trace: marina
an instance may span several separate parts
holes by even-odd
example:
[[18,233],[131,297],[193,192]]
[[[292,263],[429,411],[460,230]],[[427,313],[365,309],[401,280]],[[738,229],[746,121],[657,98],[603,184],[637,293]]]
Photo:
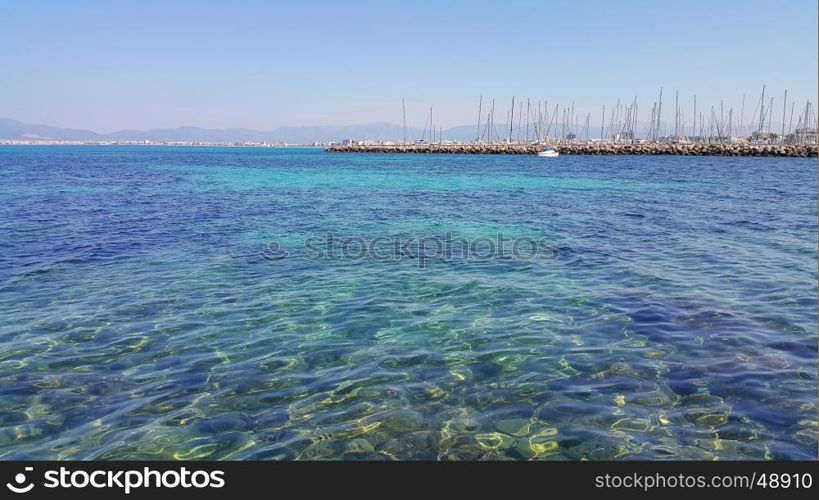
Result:
[[716,156],[816,157],[819,140],[817,116],[814,104],[809,99],[795,116],[796,102],[788,99],[788,90],[783,93],[781,123],[773,123],[777,110],[773,96],[766,99],[767,86],[763,85],[756,107],[746,115],[746,94],[742,95],[738,114],[722,100],[703,116],[702,104],[698,113],[696,94],[692,96],[690,109],[681,104],[678,90],[674,95],[673,128],[663,118],[663,88],[651,106],[648,121],[640,121],[638,96],[626,105],[620,100],[611,108],[603,105],[599,117],[599,134],[593,137],[592,116],[588,111],[583,117],[575,104],[551,107],[546,101],[517,100],[513,96],[504,123],[497,122],[496,100],[492,98],[488,113],[484,116],[484,98],[480,95],[474,140],[444,140],[444,130],[434,122],[434,109],[429,107],[419,140],[408,141],[405,101],[401,103],[402,141],[348,139],[340,144],[329,145],[328,152],[389,153],[523,154],[539,154],[552,149],[557,154],[582,155],[669,155]]

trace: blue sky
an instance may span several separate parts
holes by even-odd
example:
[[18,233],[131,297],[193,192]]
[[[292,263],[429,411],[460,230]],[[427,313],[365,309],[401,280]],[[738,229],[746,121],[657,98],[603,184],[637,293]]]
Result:
[[724,103],[739,108],[743,92],[747,93],[746,108],[755,105],[764,82],[781,110],[784,89],[800,108],[806,99],[815,100],[817,84],[817,4],[816,0],[754,1],[535,1],[471,2],[248,1],[76,1],[0,0],[0,116],[36,123],[83,128],[104,132],[120,129],[182,126],[272,128],[285,125],[350,124],[384,121],[401,123],[401,97],[406,98],[409,124],[422,126],[429,106],[435,106],[436,122],[445,127],[475,122],[478,96],[498,99],[499,116],[505,116],[511,97],[548,100],[599,116],[601,106],[637,97],[645,114],[662,85],[672,107],[675,89],[688,106],[695,92],[700,106]]

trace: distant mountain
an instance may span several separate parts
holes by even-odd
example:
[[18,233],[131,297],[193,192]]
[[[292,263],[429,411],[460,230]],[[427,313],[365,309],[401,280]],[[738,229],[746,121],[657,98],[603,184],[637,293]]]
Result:
[[66,140],[105,140],[104,136],[88,130],[63,128],[54,127],[43,125],[33,125],[27,124],[14,120],[4,118],[0,118],[0,139],[28,139],[32,140],[41,139]]
[[[5,118],[0,118],[0,140],[35,140],[40,139],[89,141],[123,140],[147,140],[159,142],[181,141],[206,142],[234,142],[241,141],[264,142],[284,142],[290,144],[310,144],[314,142],[341,141],[345,139],[395,141],[401,141],[404,137],[404,131],[402,126],[387,123],[373,123],[361,125],[335,125],[292,127],[282,127],[269,131],[261,131],[244,128],[210,129],[188,126],[174,128],[143,130],[123,130],[106,134],[101,134],[88,130],[61,128],[42,125],[32,125]],[[465,125],[443,130],[443,140],[470,141],[475,139],[477,132],[477,125]],[[410,142],[423,138],[429,140],[429,132],[419,128],[407,128],[406,139]],[[494,140],[501,140],[509,135],[508,124],[495,124]],[[572,127],[579,135],[583,129],[583,125],[576,124]],[[590,137],[599,137],[594,131],[600,128],[590,127]],[[518,138],[517,125],[512,137]],[[531,136],[534,136],[534,125],[529,130]],[[485,134],[485,125],[481,125],[482,134]],[[645,126],[640,123],[640,130],[645,130]],[[555,135],[553,130],[549,136]]]
[[239,128],[223,129],[207,129],[189,126],[167,129],[153,129],[145,131],[137,130],[124,130],[106,134],[106,138],[114,140],[140,140],[163,141],[194,141],[217,142],[240,141],[253,141],[257,142],[268,141],[273,142],[281,140],[276,138],[269,132],[262,132],[250,129]]
[[[332,125],[297,127],[281,127],[270,133],[282,138],[281,140],[290,143],[305,144],[315,141],[338,141],[350,138],[361,140],[367,139],[393,141],[402,140],[403,134],[403,127],[386,123],[374,123],[363,125],[337,126]],[[407,129],[408,140],[412,137],[421,136],[422,130]]]
[[[89,130],[71,129],[29,124],[5,118],[0,118],[0,139],[11,140],[35,140],[40,139],[63,140],[91,140],[95,141],[116,140],[183,141],[224,142],[244,141],[264,142],[284,142],[292,144],[309,144],[313,142],[339,141],[350,138],[380,140],[402,140],[404,135],[403,127],[386,123],[374,123],[362,125],[336,125],[293,127],[283,127],[268,131],[260,131],[246,128],[210,129],[188,126],[167,129],[135,130],[125,130],[104,134],[100,134]],[[421,137],[423,129],[407,129],[407,139],[411,141]],[[443,134],[447,139],[447,130]]]

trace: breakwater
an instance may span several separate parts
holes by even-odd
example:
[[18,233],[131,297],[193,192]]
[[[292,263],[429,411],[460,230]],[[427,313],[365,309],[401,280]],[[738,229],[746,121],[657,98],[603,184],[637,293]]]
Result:
[[[786,157],[817,157],[817,144],[800,145],[720,144],[621,144],[599,143],[597,144],[560,144],[551,146],[561,154],[578,155],[680,155],[703,156],[763,156]],[[398,145],[338,145],[327,148],[329,152],[378,153],[490,154],[535,154],[544,149],[543,145],[519,144],[402,144]]]

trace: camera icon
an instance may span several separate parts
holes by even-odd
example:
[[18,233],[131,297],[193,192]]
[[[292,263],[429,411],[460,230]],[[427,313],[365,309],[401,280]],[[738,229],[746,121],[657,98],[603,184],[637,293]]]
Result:
[[[16,484],[8,483],[6,485],[8,489],[15,493],[26,493],[32,490],[36,486],[32,483],[25,484],[27,481],[27,476],[23,473],[17,473],[14,478]],[[33,471],[33,467],[25,467],[24,471],[29,472]]]
[[[274,240],[267,245],[266,249],[260,252],[262,258],[268,261],[276,261],[284,259],[289,256],[289,252],[282,250],[280,244]],[[289,236],[285,234],[279,236],[285,238]]]

